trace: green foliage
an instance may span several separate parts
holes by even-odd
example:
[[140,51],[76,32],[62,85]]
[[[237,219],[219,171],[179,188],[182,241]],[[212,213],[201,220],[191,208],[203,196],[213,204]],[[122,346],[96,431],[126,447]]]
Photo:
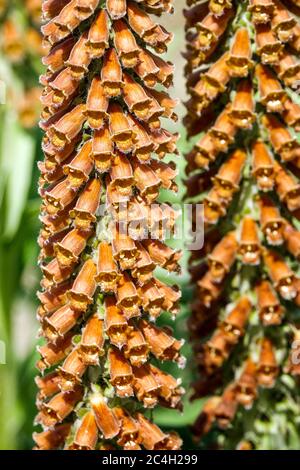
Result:
[[[27,448],[31,446],[31,426],[34,403],[34,368],[31,358],[31,353],[35,340],[35,331],[29,331],[29,325],[24,324],[24,330],[16,331],[21,316],[26,323],[25,311],[34,318],[34,293],[36,286],[36,276],[30,278],[27,273],[29,265],[32,273],[36,265],[37,253],[36,239],[38,228],[38,205],[33,202],[36,197],[36,179],[34,175],[35,162],[40,144],[40,134],[37,130],[31,131],[24,130],[19,123],[15,112],[8,103],[0,106],[0,209],[1,213],[0,228],[0,340],[5,343],[6,351],[6,364],[0,366],[0,449]],[[0,79],[15,90],[22,88],[22,83],[8,62],[1,58],[0,65]],[[31,337],[30,347],[27,345],[25,354],[21,354],[24,343],[24,337]],[[18,438],[19,432],[26,426],[27,441]]]
[[[0,435],[0,449],[7,449],[19,447],[17,437],[20,429],[26,424],[29,431],[29,440],[31,433],[28,424],[32,422],[34,395],[34,366],[31,357],[36,335],[35,331],[30,329],[31,321],[26,325],[26,318],[34,317],[35,305],[35,295],[37,275],[35,271],[37,252],[36,240],[38,227],[38,211],[32,209],[32,201],[28,200],[30,186],[34,183],[32,179],[32,170],[35,153],[34,149],[38,144],[32,136],[24,134],[22,129],[12,126],[10,133],[12,140],[15,144],[10,147],[19,150],[23,159],[19,165],[11,165],[7,167],[3,187],[3,195],[1,203],[0,270],[0,340],[6,343],[6,365],[0,365],[0,424],[2,431]],[[24,350],[24,344],[31,336],[31,341],[27,344],[25,357],[21,354]],[[19,325],[23,325],[23,329],[18,329]],[[3,149],[1,155],[1,164],[3,153]]]

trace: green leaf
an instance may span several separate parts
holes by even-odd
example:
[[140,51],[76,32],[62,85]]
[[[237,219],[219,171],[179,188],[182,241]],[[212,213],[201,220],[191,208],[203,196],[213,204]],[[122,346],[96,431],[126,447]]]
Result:
[[18,230],[21,218],[27,201],[27,197],[31,182],[36,143],[33,137],[27,132],[16,122],[15,117],[12,112],[6,112],[5,119],[2,130],[3,134],[1,145],[1,173],[5,178],[5,186],[4,201],[5,207],[4,211],[5,215],[4,222],[4,233],[3,237],[7,240],[11,239]]
[[191,403],[186,396],[183,401],[184,409],[182,413],[178,412],[174,410],[161,408],[153,411],[154,422],[159,426],[163,426],[175,428],[180,428],[192,425],[201,412],[205,400],[198,400]]

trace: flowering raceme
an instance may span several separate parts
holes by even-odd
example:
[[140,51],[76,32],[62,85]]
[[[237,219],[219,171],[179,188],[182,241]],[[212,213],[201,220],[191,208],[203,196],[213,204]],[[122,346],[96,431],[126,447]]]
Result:
[[[174,317],[178,311],[180,293],[177,287],[164,284],[154,274],[157,265],[169,271],[178,271],[180,253],[168,247],[163,240],[165,232],[164,219],[173,227],[177,215],[170,206],[156,202],[161,188],[177,190],[175,164],[161,162],[165,155],[176,153],[176,136],[161,127],[161,118],[177,119],[174,109],[176,103],[165,90],[172,84],[173,66],[158,55],[167,51],[172,35],[154,21],[153,16],[172,11],[171,0],[108,0],[104,3],[97,0],[44,0],[42,7],[44,45],[50,50],[42,60],[47,69],[41,79],[44,89],[41,100],[43,108],[40,126],[45,132],[42,145],[45,159],[38,164],[41,172],[39,191],[42,198],[39,244],[41,248],[39,261],[43,273],[38,313],[43,341],[39,347],[40,359],[36,365],[43,375],[36,378],[38,389],[36,423],[44,428],[33,436],[38,449],[94,450],[117,449],[179,449],[181,444],[179,436],[172,432],[165,433],[150,420],[148,411],[158,405],[181,410],[181,397],[184,391],[177,379],[160,369],[160,361],[174,361],[181,367],[185,362],[180,353],[182,341],[175,339],[170,330],[156,325],[156,320],[164,310]],[[147,229],[148,236],[141,236],[143,223]],[[155,215],[153,220],[151,205],[155,202]]]
[[[211,444],[215,429],[219,429],[218,445],[239,449],[288,447],[289,437],[295,430],[299,397],[296,392],[299,373],[297,355],[293,354],[299,335],[297,313],[300,299],[299,244],[300,240],[299,129],[300,103],[299,99],[300,69],[299,55],[300,17],[299,2],[273,0],[207,1],[190,0],[185,11],[187,45],[185,70],[189,95],[185,123],[189,137],[193,137],[191,150],[187,155],[187,196],[204,205],[205,242],[202,249],[191,253],[190,270],[196,289],[196,300],[193,305],[190,326],[200,378],[194,385],[194,398],[210,396],[194,426],[195,437]],[[278,435],[282,436],[282,442],[277,441]]]

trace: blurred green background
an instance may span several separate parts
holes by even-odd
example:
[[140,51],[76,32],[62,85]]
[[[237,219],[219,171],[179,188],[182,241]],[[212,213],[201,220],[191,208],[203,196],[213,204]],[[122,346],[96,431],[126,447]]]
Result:
[[[35,316],[37,301],[35,293],[38,288],[40,274],[37,265],[38,250],[37,239],[39,228],[38,218],[40,201],[37,192],[38,172],[36,162],[42,158],[40,147],[41,132],[35,124],[38,114],[38,102],[37,95],[38,77],[42,70],[40,63],[41,45],[39,34],[39,2],[35,0],[0,0],[1,43],[0,66],[0,201],[1,206],[0,265],[0,340],[5,347],[6,357],[0,357],[0,449],[30,449],[32,445],[33,422],[35,411],[35,387],[34,383],[38,326]],[[201,407],[201,402],[189,402],[189,387],[195,378],[190,347],[186,342],[184,349],[187,365],[184,371],[179,371],[177,366],[171,367],[175,375],[181,376],[186,390],[184,413],[161,409],[155,411],[155,422],[165,428],[175,428],[184,439],[184,449],[192,448],[193,444],[189,430]],[[185,2],[176,1],[177,13],[164,19],[166,27],[176,34],[167,57],[176,64],[175,84],[172,94],[183,102],[185,98],[185,88],[183,76],[184,61],[180,53],[184,49],[182,8]],[[175,282],[181,285],[183,292],[181,315],[176,319],[175,331],[177,337],[188,339],[186,322],[189,314],[188,303],[191,297],[186,266],[187,256],[185,252],[182,263],[182,276],[167,276],[167,282]],[[183,153],[188,147],[180,121],[185,111],[182,103],[178,108],[179,122],[172,128],[182,134],[179,144],[181,154],[177,161],[182,179],[184,175]],[[183,182],[179,179],[179,194],[164,196],[171,202],[179,203],[184,193]],[[177,241],[172,243],[183,249],[183,241]],[[168,321],[162,317],[161,322]]]

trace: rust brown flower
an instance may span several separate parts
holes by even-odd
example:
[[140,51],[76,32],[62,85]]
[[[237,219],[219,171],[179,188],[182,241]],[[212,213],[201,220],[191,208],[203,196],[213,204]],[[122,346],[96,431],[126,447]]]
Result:
[[275,354],[274,346],[271,341],[267,338],[263,338],[261,345],[260,355],[256,373],[257,379],[258,384],[263,387],[269,388],[273,387],[276,379],[279,372],[279,368],[277,362]]

